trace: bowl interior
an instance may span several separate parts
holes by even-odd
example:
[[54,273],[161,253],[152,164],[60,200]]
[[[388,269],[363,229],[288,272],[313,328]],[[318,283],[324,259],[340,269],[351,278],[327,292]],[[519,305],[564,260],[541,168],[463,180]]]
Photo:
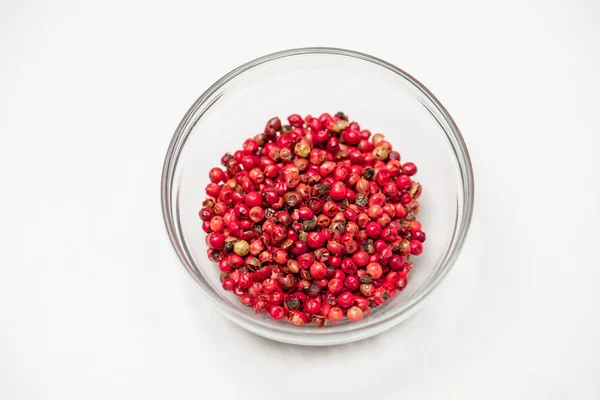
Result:
[[[246,325],[257,324],[294,335],[318,335],[342,333],[349,330],[365,329],[379,319],[389,319],[407,309],[450,267],[462,240],[470,215],[470,203],[465,208],[465,201],[469,194],[470,166],[460,137],[443,109],[407,75],[402,75],[391,66],[355,53],[305,52],[300,51],[256,62],[233,71],[214,86],[192,107],[178,128],[165,167],[166,188],[163,194],[168,214],[167,225],[171,225],[173,242],[187,269],[208,293],[232,319],[242,319]],[[414,264],[406,289],[359,323],[342,323],[319,329],[309,325],[299,329],[286,322],[277,322],[264,315],[255,315],[250,308],[241,305],[235,296],[221,289],[218,267],[207,259],[205,241],[198,212],[204,199],[209,169],[218,165],[222,154],[240,149],[244,140],[262,131],[267,120],[276,115],[283,120],[291,113],[319,115],[323,112],[333,113],[343,110],[364,129],[383,134],[401,154],[402,162],[413,161],[419,167],[415,179],[422,183],[421,212],[418,217],[427,235],[423,255],[413,258]]]

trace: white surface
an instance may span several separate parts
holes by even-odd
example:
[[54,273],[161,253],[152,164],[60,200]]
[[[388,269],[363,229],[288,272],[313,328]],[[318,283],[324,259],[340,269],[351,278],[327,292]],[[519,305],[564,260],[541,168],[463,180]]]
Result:
[[[600,7],[596,1],[564,1],[492,2],[488,3],[364,2],[297,3],[256,1],[234,4],[192,2],[157,5],[143,1],[87,3],[74,1],[0,2],[0,175],[4,189],[0,202],[0,399],[83,399],[134,398],[220,399],[321,398],[600,399],[600,312],[599,211],[598,114],[600,82]],[[279,49],[317,44],[351,48],[389,60],[414,75],[434,92],[457,121],[470,148],[476,177],[476,208],[470,235],[455,269],[418,315],[399,327],[377,337],[351,345],[323,349],[291,347],[260,339],[233,326],[209,306],[180,266],[164,231],[159,202],[159,180],[164,153],[175,127],[190,104],[218,77],[246,60]]]

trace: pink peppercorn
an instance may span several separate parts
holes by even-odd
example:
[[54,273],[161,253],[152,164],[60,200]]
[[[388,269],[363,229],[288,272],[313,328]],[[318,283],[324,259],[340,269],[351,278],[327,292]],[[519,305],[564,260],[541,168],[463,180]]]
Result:
[[223,282],[222,285],[224,289],[228,291],[232,291],[235,287],[236,284],[234,280],[230,278],[226,278]]
[[198,217],[205,233],[209,259],[218,263],[223,288],[239,296],[242,304],[253,307],[256,313],[268,313],[273,319],[285,319],[298,327],[312,321],[316,326],[325,326],[327,321],[338,322],[346,315],[351,322],[358,320],[405,288],[412,265],[408,258],[421,254],[426,236],[416,218],[420,210],[421,183],[412,180],[418,169],[413,162],[400,163],[400,155],[381,134],[372,135],[342,112],[332,115],[325,113],[318,117],[290,114],[287,126],[277,117],[268,120],[263,132],[243,142],[242,149],[221,157],[222,168],[216,167],[209,171],[210,182],[205,188],[208,197],[203,203]]
[[350,308],[347,312],[347,317],[352,321],[357,321],[362,319],[363,317],[363,312],[359,307],[355,306]]
[[343,319],[344,313],[342,309],[338,307],[331,307],[327,316],[330,321],[335,323],[340,321]]

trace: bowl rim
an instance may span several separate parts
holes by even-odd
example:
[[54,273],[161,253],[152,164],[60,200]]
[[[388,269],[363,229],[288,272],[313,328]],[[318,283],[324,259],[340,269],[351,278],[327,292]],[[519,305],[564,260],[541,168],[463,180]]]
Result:
[[[179,123],[170,142],[164,161],[161,179],[161,204],[164,223],[173,248],[186,269],[212,303],[230,319],[234,319],[232,314],[263,331],[276,331],[283,335],[288,335],[288,339],[299,335],[309,338],[338,335],[354,332],[371,330],[378,326],[393,326],[396,319],[399,323],[402,315],[408,315],[434,291],[452,268],[461,251],[470,227],[474,204],[474,179],[471,160],[466,144],[454,120],[438,99],[419,81],[411,75],[391,63],[365,53],[346,49],[330,47],[304,47],[279,51],[267,54],[247,62],[230,71],[215,82],[192,104]],[[324,329],[300,329],[296,327],[276,324],[258,319],[226,304],[216,295],[207,290],[194,272],[194,268],[189,264],[186,255],[175,230],[176,225],[172,217],[172,176],[177,166],[180,151],[193,127],[182,137],[195,112],[222,87],[237,76],[257,66],[283,58],[313,54],[344,56],[368,62],[384,68],[403,78],[428,99],[441,115],[448,125],[458,148],[456,156],[463,184],[463,213],[456,218],[462,222],[461,230],[455,232],[440,265],[436,268],[439,272],[408,300],[397,309],[384,314],[379,318],[353,324],[331,325]]]

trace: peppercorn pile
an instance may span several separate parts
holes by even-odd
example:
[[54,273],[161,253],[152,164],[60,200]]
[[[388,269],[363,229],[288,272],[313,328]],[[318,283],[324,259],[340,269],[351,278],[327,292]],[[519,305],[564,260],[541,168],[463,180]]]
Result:
[[324,112],[319,118],[294,114],[288,117],[289,125],[283,125],[278,117],[269,120],[263,132],[244,142],[242,150],[221,157],[223,168],[212,168],[209,173],[210,182],[206,188],[207,197],[199,214],[207,233],[208,257],[219,265],[223,289],[236,293],[242,303],[277,320],[285,319],[298,326],[310,323],[320,326],[339,321],[346,315],[350,321],[360,320],[374,308],[388,300],[407,285],[407,277],[412,267],[409,256],[421,254],[426,236],[416,218],[420,208],[418,200],[422,186],[411,178],[418,170],[413,162],[401,163],[401,156],[382,135],[361,129],[357,122],[349,122],[347,115],[340,112],[332,116]]

